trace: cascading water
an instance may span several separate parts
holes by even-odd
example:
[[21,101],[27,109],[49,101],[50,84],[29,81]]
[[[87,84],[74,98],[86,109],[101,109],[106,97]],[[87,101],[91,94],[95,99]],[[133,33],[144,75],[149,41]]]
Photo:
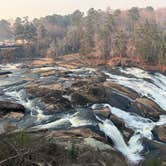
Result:
[[[151,99],[157,103],[162,109],[166,110],[166,103],[165,105],[166,97],[165,82],[162,81],[166,80],[166,77],[164,76],[161,77],[159,73],[158,75],[160,76],[159,79],[157,79],[152,75],[148,75],[146,72],[145,75],[142,71],[140,74],[140,78],[138,78],[134,77],[134,78],[122,76],[120,75],[115,75],[107,72],[103,72],[109,77],[108,81],[112,81],[125,87],[133,89],[135,91],[142,96],[146,96],[146,97]],[[127,74],[132,74],[135,76],[139,76],[138,72],[139,70],[137,72],[133,72],[125,71],[121,69],[121,71],[125,72]],[[148,81],[141,78],[147,78],[151,80],[151,82]]]
[[26,94],[24,90],[19,90],[21,91],[9,91],[5,92],[6,95],[14,99],[19,103],[23,105],[24,105],[24,106],[27,110],[31,110],[30,111],[31,116],[33,116],[37,117],[37,121],[38,123],[44,121],[48,120],[51,117],[48,115],[44,115],[42,110],[36,105],[35,106],[35,102],[33,100],[29,100],[26,96]]
[[[130,128],[135,132],[127,143],[124,140],[122,135],[118,129],[111,121],[107,119],[103,121],[97,118],[93,115],[88,112],[86,107],[84,110],[78,110],[75,112],[67,115],[63,115],[55,119],[54,115],[44,115],[43,111],[35,100],[29,100],[24,90],[23,81],[22,83],[24,77],[29,76],[25,71],[25,73],[17,69],[21,64],[10,64],[6,65],[0,65],[0,68],[6,71],[10,71],[14,72],[7,77],[0,80],[0,88],[9,99],[16,101],[21,104],[25,106],[26,109],[30,111],[30,116],[35,118],[32,123],[31,129],[37,130],[44,129],[56,129],[63,128],[76,127],[90,125],[96,126],[99,125],[101,131],[103,131],[107,136],[111,138],[116,148],[123,154],[127,157],[129,161],[133,163],[137,163],[142,159],[141,152],[143,148],[141,141],[143,137],[150,139],[153,139],[152,131],[155,126],[166,125],[166,115],[161,115],[159,122],[154,122],[148,118],[144,118],[136,114],[133,114],[107,104],[97,104],[92,106],[92,109],[96,109],[98,106],[103,107],[108,107],[113,115],[121,119],[125,122],[126,127]],[[160,73],[150,74],[143,70],[136,68],[131,68],[123,69],[119,68],[122,75],[115,75],[106,71],[104,72],[108,77],[107,81],[112,81],[117,83],[128,88],[131,88],[142,96],[145,96],[156,102],[162,109],[166,110],[166,77]],[[80,68],[78,69],[70,69],[71,73],[67,76],[79,77],[83,78],[93,76],[96,70],[91,68]],[[63,68],[56,66],[51,67],[40,67],[36,69],[32,69],[33,74],[38,71],[57,70],[69,71],[65,68]],[[71,101],[71,95],[63,95],[63,97]],[[21,85],[22,87],[18,89],[18,85]],[[131,99],[126,96],[122,96],[127,98],[132,101]],[[126,74],[131,76],[127,78]],[[36,78],[34,74],[32,78]],[[103,123],[99,123],[98,120],[102,122]]]
[[117,128],[111,121],[107,119],[104,122],[103,120],[103,125],[99,125],[101,130],[109,137],[111,138],[114,143],[116,148],[126,156],[131,162],[136,163],[143,159],[140,155],[139,153],[143,150],[143,147],[141,143],[141,139],[144,137],[149,139],[153,139],[152,130],[155,126],[162,125],[166,125],[166,115],[162,115],[160,116],[160,120],[157,122],[153,122],[152,120],[145,118],[138,116],[140,115],[129,113],[117,108],[112,106],[108,104],[96,104],[92,106],[92,109],[102,108],[106,107],[110,109],[111,113],[113,114],[124,121],[126,126],[126,127],[130,128],[134,131],[135,131],[134,135],[131,137],[128,143],[128,146],[125,142],[120,132]]
[[24,77],[25,78],[28,76],[34,78],[36,77],[32,74],[30,76],[28,72],[27,72],[22,69],[19,69],[19,66],[21,66],[21,64],[7,64],[5,65],[0,65],[0,68],[4,71],[10,71],[13,73],[7,76],[9,77],[4,78],[1,80],[0,81],[0,87],[2,87],[3,92],[7,99],[18,102],[18,103],[23,105],[26,109],[30,111],[30,116],[35,118],[37,123],[39,123],[43,121],[46,121],[51,117],[47,115],[44,115],[42,110],[41,110],[39,106],[37,106],[34,100],[29,100],[24,89],[25,84],[26,86],[26,81],[24,81]]
[[107,119],[108,120],[105,120],[103,124],[99,124],[100,128],[100,130],[104,132],[107,136],[111,138],[113,142],[115,147],[124,155],[128,158],[129,161],[136,164],[137,163],[141,160],[143,159],[140,155],[138,149],[134,151],[133,150],[129,145],[128,147],[123,138],[123,137],[120,132],[117,128],[111,121]]
[[154,84],[158,87],[165,91],[166,91],[166,77],[163,75],[159,73],[157,73],[151,74],[146,71],[142,70],[143,69],[136,68],[132,67],[134,68],[128,68],[124,69],[120,68],[120,70],[121,72],[126,74],[130,74],[136,77],[137,78],[144,79],[148,79],[152,81],[153,83]]
[[97,124],[96,120],[95,119],[95,115],[94,117],[92,113],[85,109],[79,109],[81,110],[77,110],[77,112],[73,114],[62,116],[61,119],[59,119],[55,121],[48,123],[40,125],[33,127],[33,129],[50,129],[63,128],[63,126],[72,127],[78,127],[92,125],[96,126]]

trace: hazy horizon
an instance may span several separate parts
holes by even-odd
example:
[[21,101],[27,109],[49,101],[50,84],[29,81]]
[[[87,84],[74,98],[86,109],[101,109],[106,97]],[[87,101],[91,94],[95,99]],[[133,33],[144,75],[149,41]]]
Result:
[[85,12],[90,8],[101,9],[105,10],[108,6],[112,9],[128,9],[134,6],[141,7],[151,6],[155,8],[159,8],[166,7],[166,0],[132,0],[134,1],[128,0],[123,0],[119,1],[115,0],[90,0],[92,1],[84,0],[84,2],[83,3],[78,0],[63,0],[59,1],[55,0],[15,0],[11,1],[7,0],[0,0],[0,17],[1,19],[5,19],[16,18],[17,16],[21,17],[28,16],[31,18],[40,17],[50,14],[54,14],[55,13],[65,15],[63,14],[68,14],[78,9],[84,12]]

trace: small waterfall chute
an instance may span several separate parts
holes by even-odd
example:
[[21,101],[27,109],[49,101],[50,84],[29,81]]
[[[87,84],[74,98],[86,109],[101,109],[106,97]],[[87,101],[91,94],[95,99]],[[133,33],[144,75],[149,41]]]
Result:
[[132,163],[138,163],[143,159],[139,153],[138,152],[138,148],[140,147],[136,147],[137,150],[133,149],[132,147],[127,145],[124,140],[122,135],[118,129],[111,121],[107,119],[108,120],[105,120],[103,124],[99,124],[100,130],[104,132],[113,142],[116,149],[120,151],[123,155],[127,157],[128,160]]

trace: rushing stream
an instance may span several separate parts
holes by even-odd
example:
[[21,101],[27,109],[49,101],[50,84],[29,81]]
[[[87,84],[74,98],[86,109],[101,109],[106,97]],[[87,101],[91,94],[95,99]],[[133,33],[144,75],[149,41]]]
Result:
[[[105,107],[109,108],[112,113],[113,114],[124,121],[126,126],[134,131],[133,135],[128,142],[125,142],[123,136],[116,126],[109,119],[102,120],[98,117],[92,114],[87,110],[78,109],[76,113],[63,114],[59,118],[55,118],[54,115],[45,115],[38,101],[34,100],[28,98],[24,89],[24,86],[30,83],[32,78],[34,80],[42,79],[44,78],[39,78],[38,74],[31,73],[37,70],[46,70],[51,69],[58,70],[67,71],[68,69],[60,67],[46,67],[34,69],[22,69],[18,67],[22,64],[9,64],[5,65],[0,65],[0,69],[4,71],[11,71],[12,73],[7,77],[0,77],[0,94],[2,94],[0,97],[1,100],[6,100],[15,101],[23,105],[26,109],[27,113],[22,120],[18,122],[14,122],[19,126],[27,128],[30,130],[49,129],[54,129],[76,127],[90,125],[95,126],[99,126],[100,130],[106,134],[114,143],[115,148],[127,157],[130,162],[136,163],[143,159],[141,152],[144,148],[141,141],[143,137],[152,140],[153,138],[152,130],[155,126],[166,125],[166,115],[161,115],[159,122],[154,122],[147,118],[142,117],[136,114],[131,113],[112,106],[106,103],[100,104],[97,103],[92,106],[91,105],[91,109],[103,108]],[[116,75],[111,73],[107,71],[103,71],[107,77],[107,81],[111,81],[123,86],[131,89],[137,92],[140,96],[144,96],[156,102],[162,109],[166,111],[166,76],[159,73],[151,74],[143,70],[136,68],[125,68],[127,69],[118,68],[122,75]],[[72,77],[76,76],[83,77],[89,76],[94,74],[95,69],[87,68],[83,68],[79,69],[72,69],[70,76]],[[0,121],[0,131],[2,127],[2,121]],[[70,100],[70,96],[63,96]]]

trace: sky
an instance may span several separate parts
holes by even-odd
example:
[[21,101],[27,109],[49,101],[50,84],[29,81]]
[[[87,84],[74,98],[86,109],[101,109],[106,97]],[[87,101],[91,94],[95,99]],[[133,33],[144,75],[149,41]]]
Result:
[[18,16],[22,17],[27,16],[31,17],[29,18],[40,17],[45,16],[49,14],[67,14],[71,13],[75,10],[78,9],[85,12],[90,8],[92,7],[96,9],[107,9],[105,8],[110,7],[113,9],[118,9],[116,8],[122,9],[126,9],[130,8],[134,6],[141,7],[151,6],[155,8],[159,8],[166,7],[166,0],[0,0],[0,18],[8,19],[12,18],[16,18]]

